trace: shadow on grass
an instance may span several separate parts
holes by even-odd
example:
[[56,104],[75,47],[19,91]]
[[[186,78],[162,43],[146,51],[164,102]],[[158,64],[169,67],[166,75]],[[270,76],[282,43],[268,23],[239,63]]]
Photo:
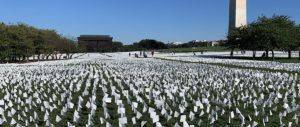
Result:
[[245,69],[256,70],[269,72],[273,72],[278,73],[276,72],[283,73],[295,74],[294,73],[300,74],[298,71],[293,71],[281,70],[273,69],[263,68],[251,67],[247,67],[235,65],[228,64],[218,63],[211,63],[197,62],[183,61],[179,60],[175,60],[162,58],[156,58],[158,57],[154,58],[157,59],[169,61],[179,62],[188,63],[195,63],[204,64],[216,66],[219,66],[231,68]]
[[[179,53],[194,52],[192,51],[197,52],[206,52],[210,51],[221,52],[226,51],[230,51],[232,50],[227,47],[199,47],[191,48],[193,47],[189,47],[187,48],[176,48],[162,49],[156,50],[159,52],[169,53],[174,52]],[[239,51],[239,49],[234,50],[237,51]]]
[[[266,61],[273,61],[272,57],[265,58],[261,57],[257,57],[255,58],[251,57],[237,56],[229,57],[231,56],[210,56],[204,55],[202,56],[198,56],[196,57],[208,58],[212,58],[227,59],[231,59],[246,60],[251,60]],[[296,58],[294,57],[290,59],[285,57],[275,57],[275,61],[273,62],[288,63],[300,63],[300,59],[298,58]]]

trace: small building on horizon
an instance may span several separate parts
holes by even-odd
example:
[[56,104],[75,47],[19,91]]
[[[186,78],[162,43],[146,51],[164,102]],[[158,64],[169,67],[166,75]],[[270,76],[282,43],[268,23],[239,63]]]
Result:
[[173,45],[177,45],[175,46],[183,44],[185,42],[172,42],[171,44]]
[[113,42],[112,41],[113,39],[114,38],[108,35],[79,35],[81,36],[76,39],[78,39],[78,43],[81,47],[85,48],[87,52],[93,52],[106,51],[113,47],[112,46]]
[[220,42],[216,41],[210,41],[208,42],[207,43],[207,47],[213,47],[220,46]]
[[194,40],[190,41],[187,43],[202,47],[213,47],[220,46],[221,42],[220,44],[220,41],[214,41],[200,40]]

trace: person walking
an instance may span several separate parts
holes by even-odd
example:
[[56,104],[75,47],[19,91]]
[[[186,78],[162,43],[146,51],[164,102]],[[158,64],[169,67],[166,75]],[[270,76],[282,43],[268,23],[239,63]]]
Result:
[[152,59],[154,55],[154,50],[151,51]]

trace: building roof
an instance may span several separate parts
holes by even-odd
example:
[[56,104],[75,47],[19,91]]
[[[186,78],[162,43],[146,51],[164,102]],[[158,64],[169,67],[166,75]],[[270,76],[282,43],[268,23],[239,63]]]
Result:
[[79,40],[77,41],[84,40],[111,40],[114,38],[108,35],[80,35],[80,37],[76,38]]
[[111,37],[108,35],[80,35],[80,37]]
[[80,37],[83,37],[88,38],[86,37],[91,38],[112,38],[108,35],[80,35]]

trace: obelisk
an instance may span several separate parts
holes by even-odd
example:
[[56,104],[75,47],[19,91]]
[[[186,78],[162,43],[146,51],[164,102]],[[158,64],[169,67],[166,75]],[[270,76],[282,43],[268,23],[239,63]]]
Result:
[[232,28],[238,27],[242,26],[247,25],[247,1],[245,0],[230,0],[230,7],[229,24],[229,33],[231,32]]

